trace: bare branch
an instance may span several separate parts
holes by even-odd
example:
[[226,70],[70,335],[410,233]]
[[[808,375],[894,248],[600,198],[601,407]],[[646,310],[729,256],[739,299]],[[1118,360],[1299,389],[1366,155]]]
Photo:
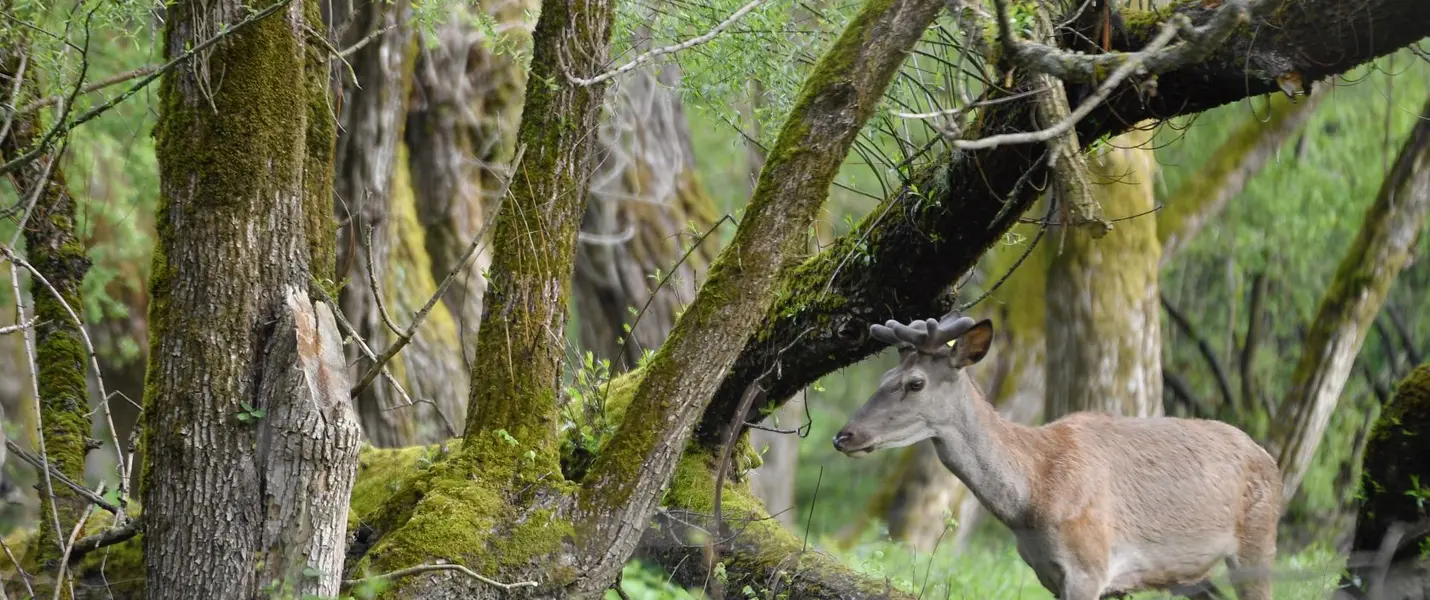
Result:
[[1168,315],[1179,328],[1196,342],[1198,348],[1211,369],[1225,403],[1234,410],[1239,410],[1224,368],[1209,343],[1195,331],[1189,319],[1174,306],[1164,293],[1161,297],[1161,302]]
[[[338,303],[319,285],[317,279],[309,275],[310,279],[314,284],[311,288],[333,309],[333,313],[337,322],[345,331],[345,335],[350,336],[367,358],[371,360],[377,360],[377,356],[362,338],[356,329],[348,322],[343,313],[338,307]],[[408,393],[384,365],[381,369],[381,375],[389,382],[408,405],[415,403]]]
[[[456,262],[424,306],[418,312],[409,326],[389,347],[382,355],[374,359],[374,363],[352,389],[351,396],[355,398],[370,385],[385,364],[397,355],[414,337],[419,326],[467,264],[485,239],[488,230],[495,222],[505,196],[503,193],[495,203],[489,217],[463,254]],[[512,162],[514,173],[524,153],[526,147],[520,147]]]
[[[54,592],[52,596],[53,600],[60,600],[64,588],[64,578],[69,562],[71,554],[81,531],[93,513],[94,505],[89,505],[76,522],[65,544],[56,575]],[[105,487],[102,481],[95,490],[94,495],[102,493]],[[72,586],[70,592],[73,597]]]
[[144,519],[142,514],[120,526],[107,528],[99,533],[82,538],[75,542],[71,551],[71,560],[75,560],[93,551],[109,546],[121,543],[134,537],[144,530]]
[[5,444],[8,451],[74,490],[78,494],[94,504],[113,514],[119,514],[120,508],[113,504],[74,481],[65,475],[57,468],[52,465],[48,465],[48,461],[25,450],[12,440],[6,439]]
[[369,224],[366,231],[367,235],[365,254],[368,278],[378,310],[382,319],[391,332],[399,336],[403,335],[403,330],[396,325],[382,300],[382,293],[383,287],[378,284],[372,250],[372,241],[373,227]]
[[753,0],[733,13],[725,20],[718,24],[708,32],[702,35],[677,44],[648,51],[640,55],[618,68],[588,79],[579,78],[573,75],[568,71],[567,76],[571,82],[579,86],[588,86],[603,82],[619,75],[633,70],[642,64],[659,56],[676,52],[706,43],[712,40],[729,27],[768,0]]
[[374,31],[347,48],[341,50],[336,52],[336,56],[346,62],[346,59],[382,35],[397,27],[395,24]]
[[1092,95],[1087,98],[1064,120],[1051,127],[1038,131],[996,135],[974,140],[953,140],[953,146],[965,150],[980,150],[994,148],[1006,144],[1017,144],[1045,142],[1067,133],[1109,96],[1114,89],[1124,80],[1142,67],[1144,62],[1167,45],[1177,33],[1177,28],[1169,23],[1165,23],[1157,37],[1141,52],[1132,54]]
[[[80,95],[91,93],[121,83],[156,72],[162,66],[158,65],[148,65],[124,72],[84,86],[80,89]],[[63,96],[55,95],[32,102],[19,109],[15,112],[20,115],[27,114],[56,104],[64,100]]]
[[29,320],[28,322],[11,325],[10,326],[0,327],[0,335],[4,335],[14,333],[26,329],[32,328],[37,320],[37,317]]
[[428,572],[445,571],[457,571],[479,581],[506,591],[524,587],[537,587],[538,583],[534,581],[525,581],[510,583],[503,583],[483,576],[462,565],[454,564],[439,564],[433,565],[425,564],[406,568],[379,575],[343,581],[341,586],[348,588],[366,582],[380,580],[390,580]]

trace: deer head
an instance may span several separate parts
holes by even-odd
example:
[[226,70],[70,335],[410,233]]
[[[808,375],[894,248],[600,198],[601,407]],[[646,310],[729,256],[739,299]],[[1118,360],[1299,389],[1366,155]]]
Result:
[[941,321],[930,319],[912,322],[907,326],[892,320],[883,325],[871,325],[871,335],[874,339],[898,347],[901,363],[883,374],[878,389],[833,439],[835,449],[851,457],[861,457],[875,450],[907,446],[932,437],[968,404],[979,401],[965,383],[963,369],[978,362],[987,354],[992,338],[992,323],[987,319],[976,322],[972,318],[948,316]]

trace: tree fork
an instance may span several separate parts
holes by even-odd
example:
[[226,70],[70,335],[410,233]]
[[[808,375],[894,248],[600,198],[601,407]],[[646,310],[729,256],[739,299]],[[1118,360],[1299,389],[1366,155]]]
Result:
[[675,468],[693,426],[748,338],[754,333],[772,303],[776,289],[785,279],[785,267],[805,249],[807,232],[859,130],[873,113],[894,73],[944,4],[935,0],[870,0],[813,68],[763,168],[745,217],[729,246],[721,252],[694,301],[645,370],[629,411],[643,418],[624,420],[585,478],[579,502],[583,548],[596,581],[610,581],[628,557]]

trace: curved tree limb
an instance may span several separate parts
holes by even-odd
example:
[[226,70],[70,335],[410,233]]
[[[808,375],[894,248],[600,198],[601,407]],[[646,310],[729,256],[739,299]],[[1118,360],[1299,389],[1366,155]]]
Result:
[[[858,132],[869,119],[898,67],[944,5],[940,0],[869,1],[814,68],[764,165],[753,197],[735,237],[717,259],[696,298],[645,370],[629,411],[643,418],[624,420],[587,475],[581,493],[579,513],[589,516],[578,526],[593,581],[610,581],[626,560],[684,450],[693,425],[746,342],[761,324],[787,266],[805,246],[807,232]],[[726,424],[735,411],[725,411]]]
[[[798,266],[765,317],[766,327],[748,342],[696,430],[702,443],[716,444],[747,383],[777,364],[777,374],[769,380],[769,400],[745,421],[758,421],[766,411],[823,375],[879,352],[883,347],[867,339],[867,326],[890,318],[904,320],[942,314],[952,306],[947,291],[1037,198],[1033,189],[1016,190],[1019,180],[1036,167],[1037,154],[1028,146],[1015,145],[974,152],[954,152],[914,174],[909,185],[880,204],[852,232]],[[1335,0],[1284,0],[1274,9],[1236,30],[1224,45],[1205,59],[1159,75],[1156,96],[1141,95],[1123,88],[1079,124],[1079,139],[1088,140],[1125,130],[1140,121],[1194,113],[1278,89],[1277,75],[1294,71],[1306,83],[1345,71],[1426,37],[1430,30],[1419,3],[1411,0],[1375,0],[1351,5]],[[973,124],[979,135],[1032,130],[1030,100],[990,105]],[[1114,49],[1142,48],[1159,26],[1144,13],[1124,11],[1123,20],[1129,26],[1111,36]],[[1204,10],[1191,2],[1181,2],[1168,11],[1195,14]],[[781,354],[798,337],[798,349]]]

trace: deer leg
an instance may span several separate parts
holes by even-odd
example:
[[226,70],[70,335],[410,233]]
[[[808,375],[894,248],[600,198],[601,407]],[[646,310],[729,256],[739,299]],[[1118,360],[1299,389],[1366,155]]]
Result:
[[1276,553],[1277,522],[1279,515],[1279,495],[1268,495],[1252,504],[1238,533],[1238,549],[1235,555],[1227,559],[1230,578],[1239,600],[1272,600],[1271,570],[1274,566]]

